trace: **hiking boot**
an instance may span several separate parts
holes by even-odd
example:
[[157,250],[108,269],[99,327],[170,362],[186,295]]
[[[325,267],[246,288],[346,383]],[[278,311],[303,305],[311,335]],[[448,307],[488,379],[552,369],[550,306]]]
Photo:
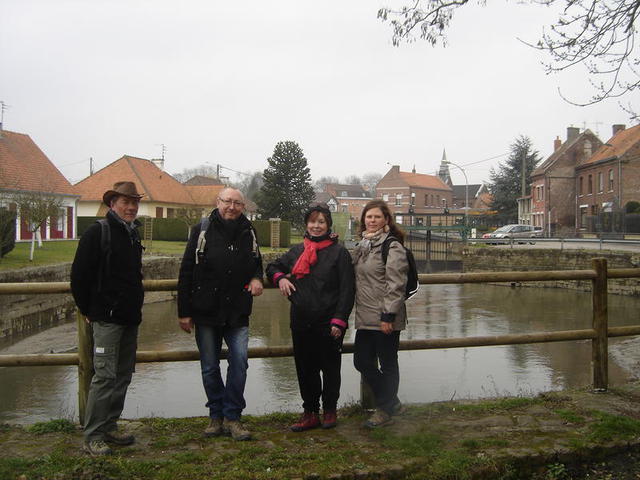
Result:
[[372,416],[365,422],[364,426],[368,428],[375,428],[393,423],[391,416],[381,409],[376,409]]
[[222,418],[211,418],[209,424],[204,431],[204,437],[214,437],[219,436],[223,434],[223,422]]
[[118,430],[113,430],[113,431],[105,433],[104,440],[105,442],[117,445],[123,445],[121,446],[130,445],[135,442],[135,438],[133,435],[117,431]]
[[329,411],[324,411],[323,413],[322,426],[323,429],[328,429],[333,428],[336,426],[337,422],[337,413],[334,409]]
[[321,423],[318,413],[312,412],[304,412],[303,414],[297,423],[293,424],[290,428],[293,432],[299,432],[311,429],[318,427]]
[[112,449],[102,440],[90,440],[85,442],[83,447],[84,451],[92,456],[104,456],[112,454]]
[[230,420],[225,418],[223,422],[223,429],[224,433],[231,435],[232,439],[238,441],[245,441],[251,439],[251,434],[242,424],[239,420]]
[[392,411],[391,416],[403,415],[407,411],[407,407],[404,405],[399,401],[392,406]]

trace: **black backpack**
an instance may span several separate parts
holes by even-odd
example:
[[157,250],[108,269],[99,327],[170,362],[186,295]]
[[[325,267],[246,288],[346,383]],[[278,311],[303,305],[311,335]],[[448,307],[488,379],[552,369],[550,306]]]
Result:
[[405,247],[396,237],[389,235],[384,241],[382,245],[382,258],[385,265],[386,265],[390,244],[395,241],[399,242],[401,244],[405,251],[409,268],[407,275],[407,281],[405,291],[405,299],[408,300],[416,294],[419,288],[418,275],[415,259],[411,250]]

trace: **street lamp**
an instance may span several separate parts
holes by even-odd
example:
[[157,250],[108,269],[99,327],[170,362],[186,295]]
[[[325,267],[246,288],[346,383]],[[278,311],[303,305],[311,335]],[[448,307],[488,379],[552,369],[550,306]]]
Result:
[[465,225],[469,224],[468,223],[468,182],[467,176],[464,168],[454,163],[447,160],[443,160],[443,163],[449,164],[453,166],[458,168],[463,174],[465,179],[465,204],[464,211],[465,209],[464,215]]

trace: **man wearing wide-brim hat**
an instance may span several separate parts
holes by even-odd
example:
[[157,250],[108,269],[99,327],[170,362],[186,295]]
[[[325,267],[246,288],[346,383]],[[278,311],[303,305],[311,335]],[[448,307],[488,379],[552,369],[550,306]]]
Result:
[[113,452],[108,444],[129,445],[135,441],[134,436],[117,430],[117,422],[122,412],[127,391],[135,366],[138,330],[141,319],[144,294],[142,284],[142,246],[137,229],[140,225],[136,218],[140,200],[144,194],[139,194],[135,182],[123,181],[114,184],[113,188],[104,192],[103,201],[109,208],[105,218],[91,225],[80,239],[71,271],[71,289],[78,308],[92,327],[94,346],[94,374],[90,387],[84,422],[84,450],[94,456],[107,455]]

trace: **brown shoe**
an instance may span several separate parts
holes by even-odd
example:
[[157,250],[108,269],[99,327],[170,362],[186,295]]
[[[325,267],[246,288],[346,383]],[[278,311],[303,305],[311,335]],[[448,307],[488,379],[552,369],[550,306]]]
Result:
[[312,412],[304,412],[300,419],[294,424],[289,428],[294,432],[299,432],[315,428],[321,425],[320,419],[318,413]]
[[323,413],[322,426],[323,429],[328,429],[333,428],[336,426],[337,422],[337,413],[334,409],[330,411],[324,411]]
[[393,423],[393,420],[390,415],[385,412],[385,411],[378,408],[369,419],[365,422],[364,426],[368,428],[375,428],[379,427]]
[[113,430],[104,434],[104,441],[107,443],[124,446],[133,444],[135,442],[135,438],[133,435],[117,431],[119,430]]
[[240,441],[245,441],[251,439],[251,434],[242,424],[239,420],[230,420],[225,417],[222,428],[225,434],[230,434],[233,440]]
[[85,452],[92,456],[104,456],[112,454],[112,449],[102,440],[91,440],[85,442],[83,448]]
[[222,418],[211,418],[209,425],[205,428],[204,433],[204,437],[214,437],[219,436],[223,434],[223,422]]

